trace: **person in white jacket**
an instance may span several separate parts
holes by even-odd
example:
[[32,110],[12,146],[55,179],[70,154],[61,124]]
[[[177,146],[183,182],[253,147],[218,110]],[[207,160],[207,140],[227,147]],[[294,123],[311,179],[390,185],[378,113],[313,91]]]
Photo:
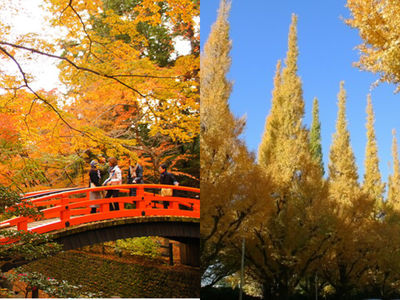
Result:
[[[116,158],[111,156],[108,160],[108,161],[110,168],[109,172],[110,176],[104,181],[103,185],[109,186],[114,185],[118,185],[122,184],[122,173],[119,167],[118,166],[118,162]],[[118,197],[119,193],[119,189],[114,189],[112,190],[108,190],[106,195],[105,198]],[[119,202],[109,203],[110,211],[119,210]]]

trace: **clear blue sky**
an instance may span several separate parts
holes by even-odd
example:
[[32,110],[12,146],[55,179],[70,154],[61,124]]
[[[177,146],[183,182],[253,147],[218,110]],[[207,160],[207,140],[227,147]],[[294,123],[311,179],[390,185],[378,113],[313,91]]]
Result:
[[[400,135],[400,94],[394,94],[394,85],[383,84],[371,90],[371,84],[377,79],[376,75],[361,71],[351,65],[358,60],[358,52],[355,48],[361,41],[357,31],[345,25],[342,19],[349,17],[349,12],[345,6],[346,0],[325,1],[315,0],[302,1],[294,0],[273,1],[257,0],[247,1],[233,0],[230,18],[231,29],[230,35],[233,42],[231,71],[228,76],[234,83],[230,101],[230,108],[236,116],[247,115],[247,125],[244,138],[250,150],[256,152],[262,136],[266,117],[269,112],[275,67],[278,59],[284,59],[286,55],[288,33],[292,12],[298,15],[299,74],[302,79],[306,113],[304,122],[309,126],[311,121],[312,98],[317,97],[319,101],[323,152],[325,168],[327,172],[329,151],[335,129],[337,110],[337,97],[340,81],[344,80],[347,93],[347,116],[352,146],[355,154],[361,182],[363,176],[366,138],[366,94],[371,93],[375,116],[375,124],[380,162],[380,169],[385,183],[392,169],[388,167],[392,160],[391,153],[392,129],[396,127],[398,139]],[[205,42],[216,18],[219,0],[204,0],[201,4],[201,47]]]

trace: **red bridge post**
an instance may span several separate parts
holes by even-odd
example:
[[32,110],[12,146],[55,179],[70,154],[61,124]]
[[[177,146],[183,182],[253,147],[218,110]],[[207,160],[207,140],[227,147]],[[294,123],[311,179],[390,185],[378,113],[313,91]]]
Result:
[[28,229],[28,222],[27,218],[24,218],[20,223],[19,221],[17,225],[17,229],[18,231],[22,230],[27,231]]
[[145,209],[146,205],[145,206],[144,195],[144,188],[142,186],[138,185],[137,185],[138,187],[136,189],[136,199],[137,197],[136,205],[136,209]]
[[60,218],[61,222],[66,226],[64,227],[69,227],[70,224],[69,223],[71,214],[69,206],[69,198],[62,197],[61,202],[62,209],[60,212]]

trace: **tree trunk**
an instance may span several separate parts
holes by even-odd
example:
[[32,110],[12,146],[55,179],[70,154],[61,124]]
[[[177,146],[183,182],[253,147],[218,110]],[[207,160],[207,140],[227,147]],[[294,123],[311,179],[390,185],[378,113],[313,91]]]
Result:
[[276,299],[284,300],[288,300],[289,298],[289,290],[287,282],[280,282],[278,292],[278,294]]
[[263,299],[266,300],[272,300],[273,298],[272,291],[271,287],[269,283],[264,282],[262,285],[263,295]]
[[39,298],[39,289],[36,287],[32,287],[32,298]]

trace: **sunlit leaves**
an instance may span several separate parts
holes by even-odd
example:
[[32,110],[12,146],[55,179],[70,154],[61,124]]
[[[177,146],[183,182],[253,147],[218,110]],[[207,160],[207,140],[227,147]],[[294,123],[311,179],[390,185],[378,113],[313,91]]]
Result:
[[359,30],[359,34],[362,39],[362,43],[358,47],[361,55],[359,60],[355,65],[360,68],[374,73],[378,73],[379,77],[378,82],[387,82],[396,84],[396,93],[400,88],[400,66],[399,62],[400,54],[400,19],[398,13],[400,10],[400,2],[396,1],[374,0],[348,0],[347,5],[352,15],[352,19],[347,19],[346,22],[350,26]]

